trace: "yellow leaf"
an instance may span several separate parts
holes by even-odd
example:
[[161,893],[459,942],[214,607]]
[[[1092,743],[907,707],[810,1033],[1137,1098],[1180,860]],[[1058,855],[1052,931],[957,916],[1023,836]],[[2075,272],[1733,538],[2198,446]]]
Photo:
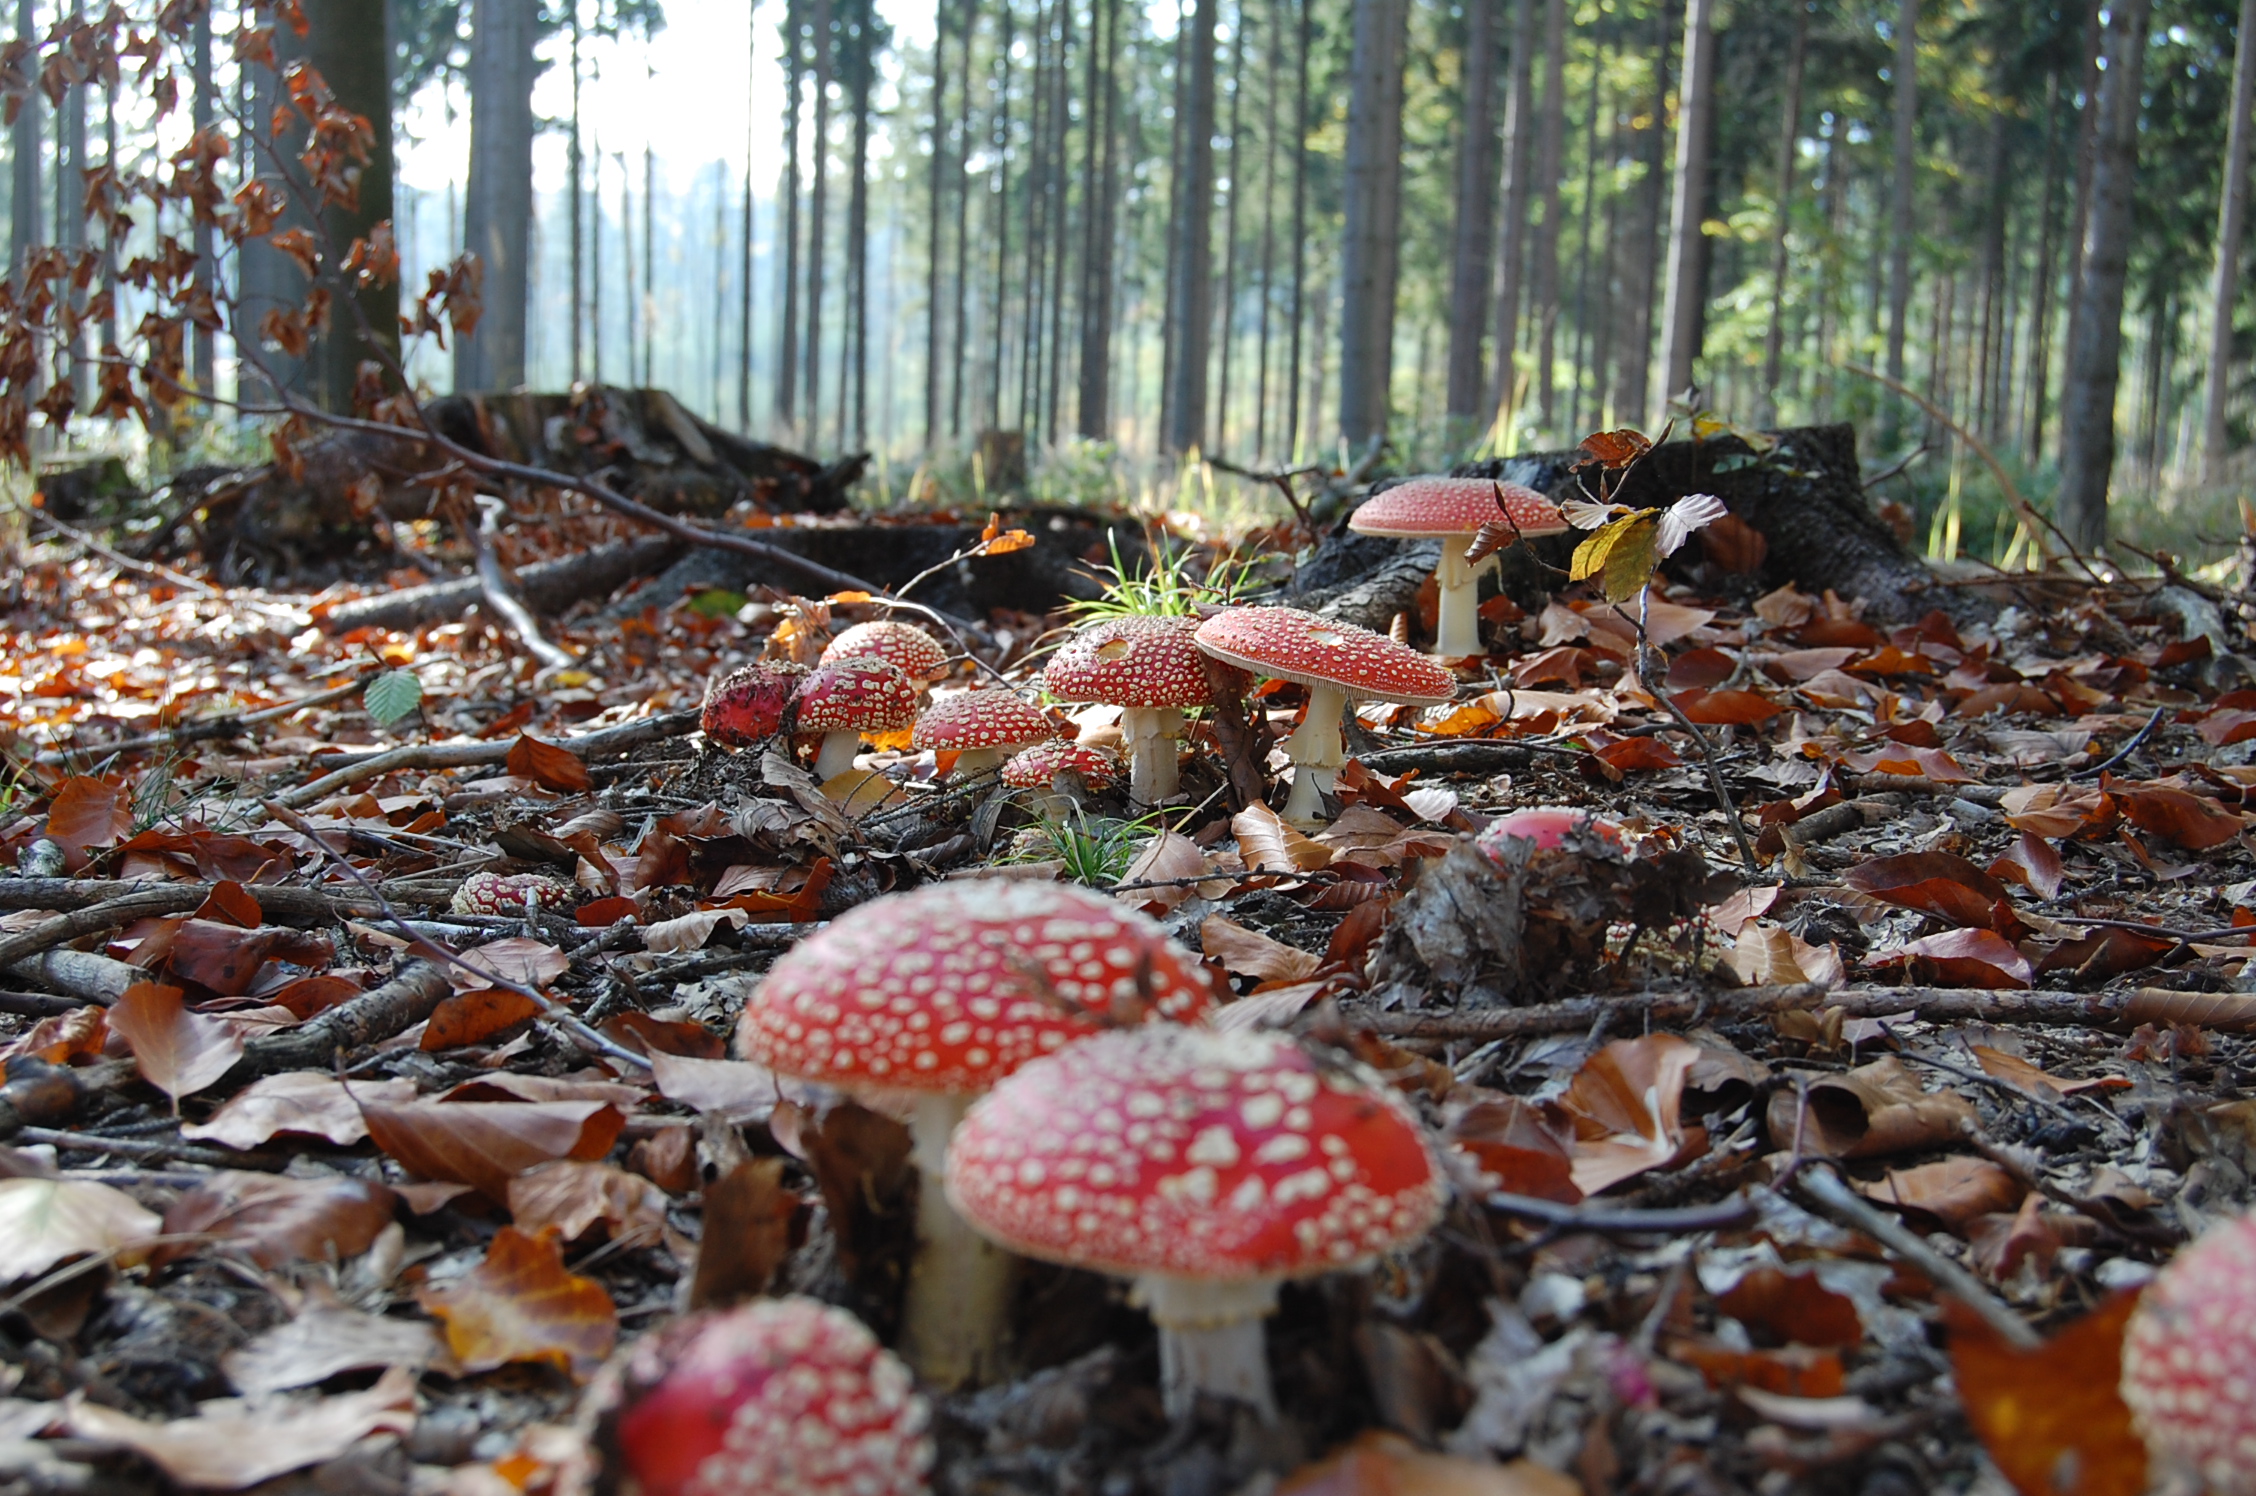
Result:
[[1577,546],[1570,565],[1571,580],[1599,578],[1602,592],[1610,601],[1621,602],[1635,596],[1649,581],[1659,561],[1657,542],[1661,510],[1638,510],[1606,524]]
[[866,603],[872,601],[872,595],[866,591],[858,590],[846,590],[831,594],[826,600],[831,605],[849,605]]
[[1020,529],[1011,529],[984,539],[979,548],[979,554],[987,556],[1000,555],[1028,548],[1035,544],[1035,538],[1030,533]]

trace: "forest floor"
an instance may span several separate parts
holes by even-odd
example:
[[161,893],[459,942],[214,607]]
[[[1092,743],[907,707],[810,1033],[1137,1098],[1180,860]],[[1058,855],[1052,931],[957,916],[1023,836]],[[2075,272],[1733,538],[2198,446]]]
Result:
[[[1203,958],[1242,1022],[1282,1026],[1375,1068],[1419,1110],[1454,1186],[1444,1225],[1375,1269],[1292,1284],[1268,1332],[1282,1420],[1211,1402],[1172,1425],[1159,1407],[1155,1334],[1115,1281],[1061,1267],[1028,1271],[1015,1314],[1016,1380],[934,1399],[935,1489],[969,1493],[1459,1493],[2018,1490],[2141,1491],[2146,1460],[2115,1390],[2115,1350],[2134,1294],[2192,1233],[2252,1203],[2256,696],[2142,584],[2059,573],[2002,584],[1990,620],[1870,626],[1856,602],[1732,584],[1658,587],[1647,626],[1754,844],[1747,868],[1700,748],[1624,668],[1635,641],[1620,612],[1564,584],[1540,612],[1500,605],[1497,652],[1447,708],[1362,710],[1336,821],[1305,838],[1258,804],[1231,813],[1221,753],[1202,742],[1162,828],[1101,793],[1071,833],[903,748],[865,759],[888,778],[841,808],[783,748],[728,754],[698,737],[694,710],[712,673],[762,653],[807,661],[867,600],[663,598],[617,622],[582,607],[550,630],[577,663],[544,670],[488,618],[336,635],[320,619],[346,596],[229,589],[57,540],[26,547],[0,622],[11,738],[0,899],[0,1490],[109,1496],[170,1487],[485,1496],[582,1490],[597,1463],[583,1391],[616,1349],[734,1291],[801,1292],[849,1306],[889,1337],[915,1213],[900,1124],[733,1056],[733,1017],[777,953],[853,905],[942,876],[1082,877],[1149,912]],[[1458,850],[1497,813],[1532,803],[1587,807],[1626,829],[1633,857],[1590,835],[1500,869]],[[455,890],[474,871],[549,871],[577,885],[577,908],[527,917],[452,913]],[[943,690],[986,674],[1031,683],[1044,619],[997,619]],[[1301,703],[1290,687],[1252,701],[1279,738]],[[1515,949],[1478,914],[1517,910]]]

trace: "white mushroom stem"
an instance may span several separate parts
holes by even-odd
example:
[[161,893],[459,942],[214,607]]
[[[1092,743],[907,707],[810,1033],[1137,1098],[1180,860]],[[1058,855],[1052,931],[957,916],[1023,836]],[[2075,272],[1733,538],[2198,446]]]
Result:
[[995,1379],[1001,1373],[1004,1332],[1015,1279],[1016,1259],[974,1231],[950,1205],[943,1185],[948,1138],[974,1098],[967,1095],[919,1095],[911,1121],[913,1163],[919,1171],[917,1245],[906,1290],[899,1352],[927,1385],[949,1391]]
[[1437,638],[1434,653],[1437,658],[1452,659],[1481,656],[1484,652],[1480,639],[1478,613],[1478,578],[1481,568],[1467,562],[1464,555],[1475,537],[1471,535],[1449,535],[1442,537],[1440,562],[1436,574],[1438,594]]
[[999,767],[1011,752],[1015,752],[1017,744],[1010,747],[987,747],[966,749],[959,752],[955,766],[955,772],[967,778]]
[[1144,1307],[1160,1332],[1162,1401],[1171,1419],[1189,1415],[1201,1393],[1233,1399],[1252,1407],[1266,1422],[1277,1418],[1266,1353],[1264,1320],[1277,1309],[1278,1280],[1274,1278],[1203,1280],[1156,1273],[1138,1277],[1132,1299]]
[[1341,724],[1348,697],[1340,688],[1324,685],[1309,685],[1309,698],[1302,722],[1282,746],[1294,766],[1292,788],[1281,818],[1299,828],[1320,825],[1323,821],[1322,797],[1333,789],[1338,771],[1346,759]]
[[861,733],[853,731],[833,731],[823,733],[815,761],[815,778],[824,783],[851,770],[861,741]]
[[1149,708],[1123,707],[1119,727],[1129,760],[1131,800],[1140,804],[1156,804],[1173,797],[1179,788],[1177,741],[1182,731],[1182,711],[1177,708]]

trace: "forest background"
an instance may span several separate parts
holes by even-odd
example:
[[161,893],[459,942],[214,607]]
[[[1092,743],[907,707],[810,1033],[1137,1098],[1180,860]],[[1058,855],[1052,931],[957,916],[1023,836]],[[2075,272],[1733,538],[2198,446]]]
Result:
[[[2032,546],[1964,432],[2070,529],[2112,475],[2114,532],[2211,562],[2229,554],[2250,488],[2256,305],[2246,198],[2252,0],[1458,0],[936,0],[304,0],[312,54],[343,100],[389,128],[362,210],[396,223],[408,286],[468,247],[486,261],[486,317],[474,339],[415,348],[409,370],[431,392],[600,381],[665,387],[715,422],[818,452],[873,450],[872,501],[980,502],[1008,432],[1024,433],[1034,499],[1216,508],[1213,457],[1250,468],[1350,462],[1383,434],[1405,469],[1556,445],[1610,425],[1660,425],[1678,394],[1745,424],[1856,420],[1879,494],[1903,501],[1930,553],[2033,565]],[[70,182],[170,156],[200,120],[265,117],[259,70],[235,67],[226,3],[200,23],[191,105],[158,119],[132,86],[87,79],[21,110],[8,135],[10,248],[83,235]],[[192,336],[194,381],[218,399],[156,458],[259,450],[224,401],[255,398],[258,377],[226,333]],[[302,297],[303,275],[268,248],[206,240],[211,275],[246,313]],[[19,41],[69,25],[76,10],[16,0]],[[78,423],[71,454],[123,446],[130,432]],[[2109,71],[2135,85],[2109,129]],[[1897,399],[1869,369],[1921,393],[1934,413]],[[293,382],[305,372],[268,348],[255,361]],[[104,340],[136,315],[125,291]]]

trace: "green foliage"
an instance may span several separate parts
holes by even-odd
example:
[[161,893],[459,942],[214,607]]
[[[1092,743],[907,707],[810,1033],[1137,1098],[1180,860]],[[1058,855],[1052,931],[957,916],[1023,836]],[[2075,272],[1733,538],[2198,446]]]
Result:
[[1119,882],[1151,836],[1163,826],[1162,816],[1154,812],[1131,820],[1087,816],[1078,810],[1064,818],[1044,820],[1032,829],[1032,846],[1010,859],[1017,862],[1060,861],[1068,878],[1087,886],[1105,888]]
[[364,707],[378,723],[387,726],[403,719],[416,710],[420,703],[422,692],[420,681],[412,671],[395,670],[382,673],[369,680],[363,690]]
[[1240,554],[1234,546],[1210,553],[1154,536],[1146,560],[1124,559],[1115,533],[1108,541],[1112,559],[1091,569],[1104,588],[1100,598],[1069,601],[1066,609],[1076,622],[1123,615],[1193,616],[1201,605],[1226,606],[1239,602],[1258,586],[1261,556]]

